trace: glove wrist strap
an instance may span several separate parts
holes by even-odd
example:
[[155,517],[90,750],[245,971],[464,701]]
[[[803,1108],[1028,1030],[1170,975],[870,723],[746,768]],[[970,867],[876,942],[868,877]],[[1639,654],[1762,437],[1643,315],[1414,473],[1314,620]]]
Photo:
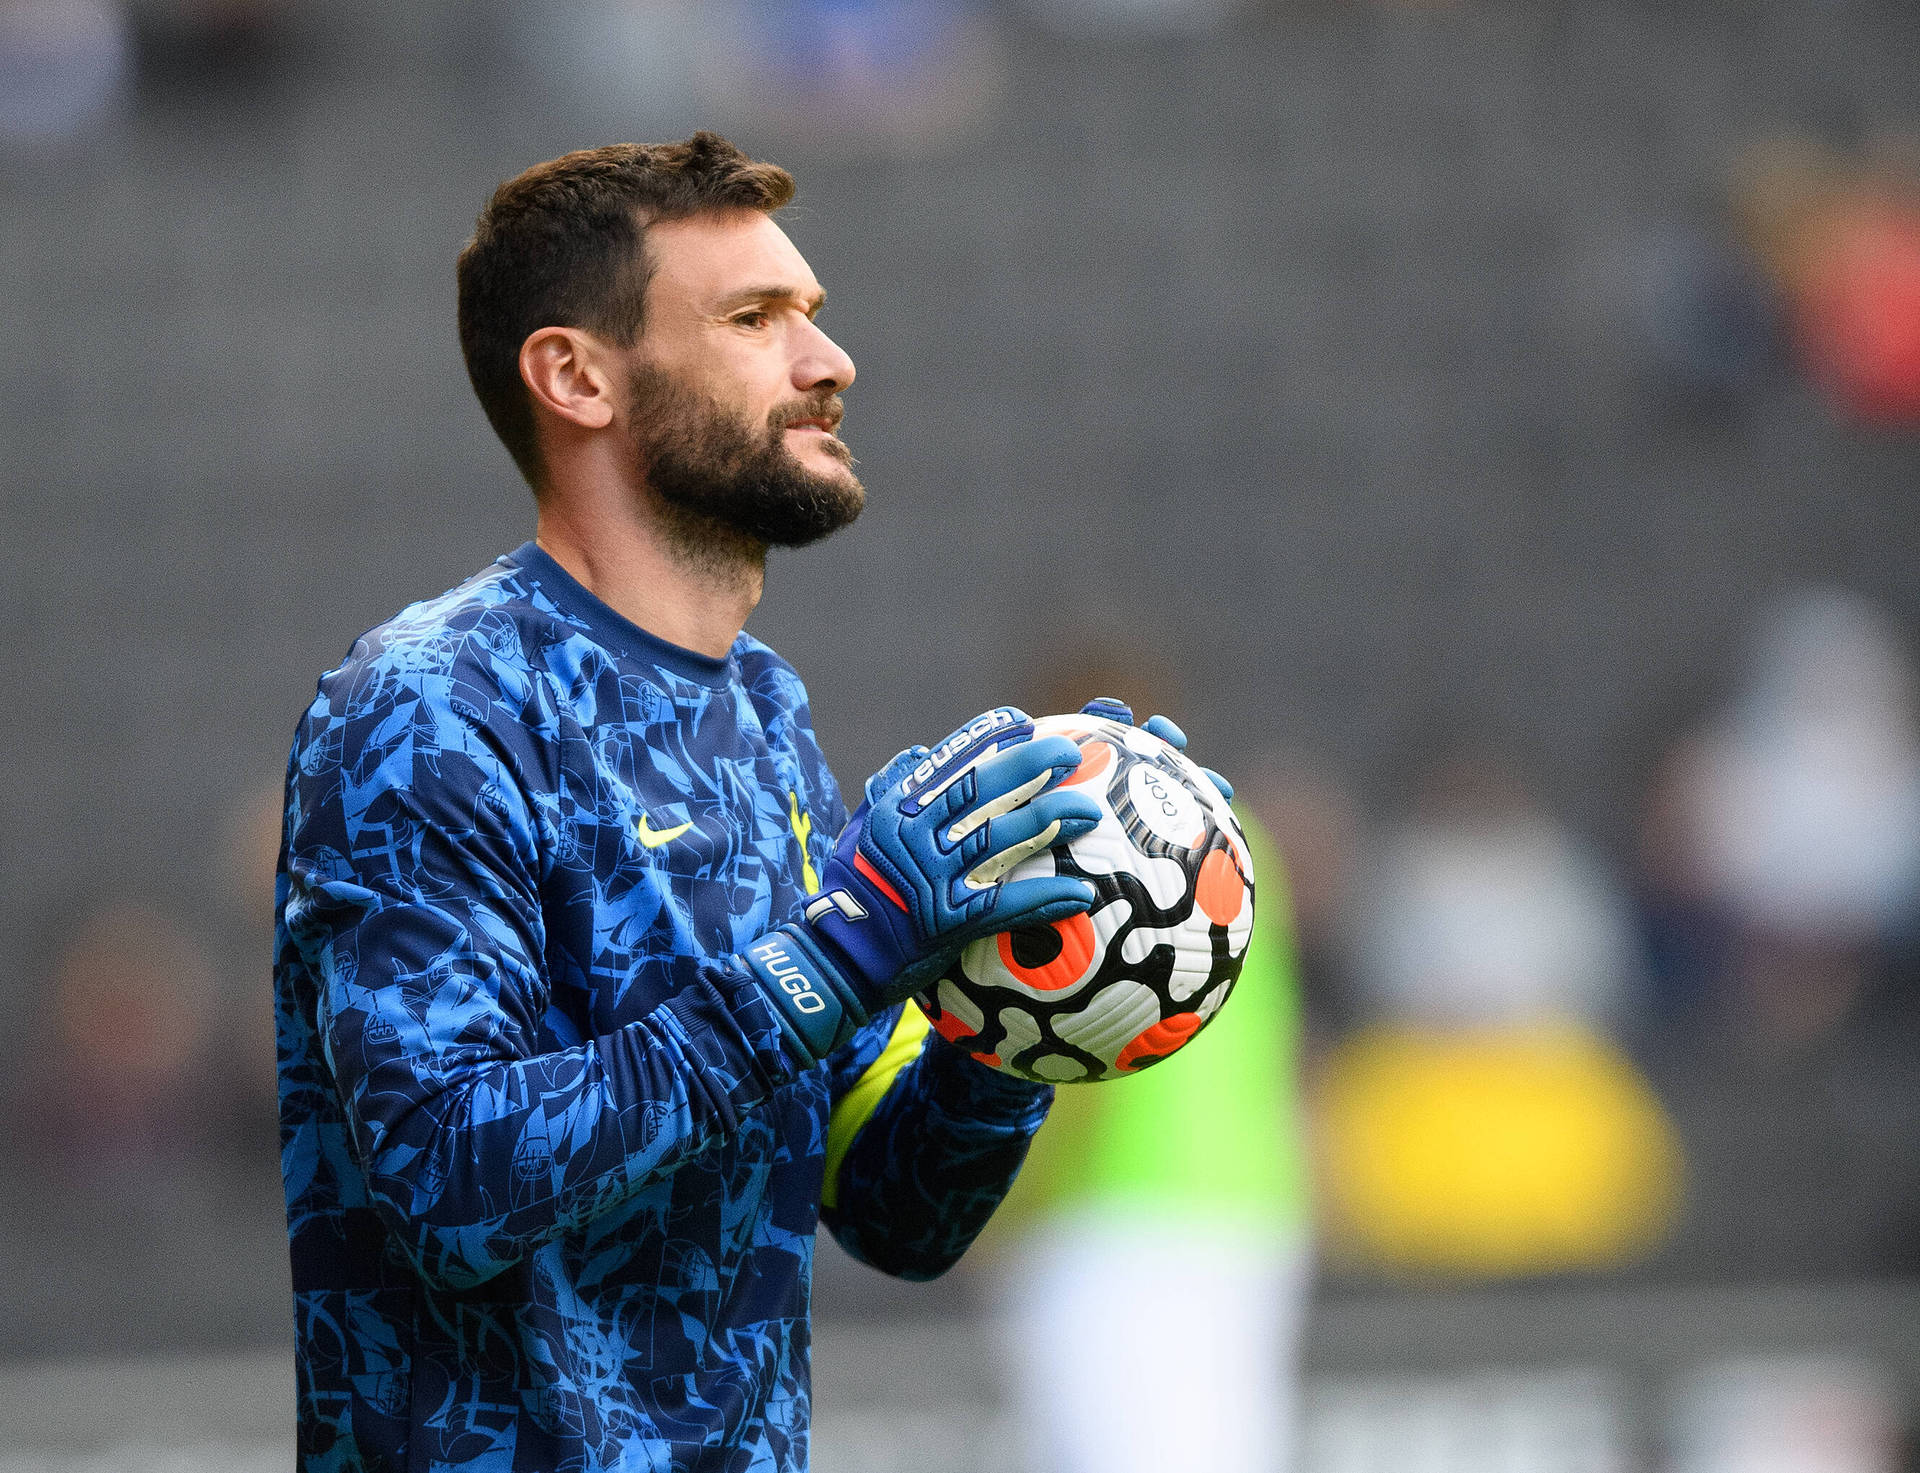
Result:
[[789,1042],[810,1066],[825,1058],[871,1016],[817,943],[800,927],[790,924],[779,927],[746,946],[742,958],[771,1003]]

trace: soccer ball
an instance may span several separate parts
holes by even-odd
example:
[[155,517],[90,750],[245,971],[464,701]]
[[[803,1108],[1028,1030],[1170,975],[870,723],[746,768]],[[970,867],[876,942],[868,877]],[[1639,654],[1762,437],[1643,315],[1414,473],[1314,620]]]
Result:
[[1087,879],[1097,894],[1090,913],[975,940],[919,1004],[936,1030],[992,1068],[1042,1083],[1093,1082],[1135,1073],[1174,1053],[1217,1013],[1239,976],[1251,936],[1254,908],[1253,870],[1246,840],[1227,802],[1200,769],[1171,745],[1141,729],[1103,717],[1079,715],[1039,718],[1034,735],[1067,734],[1081,747],[1082,763],[1062,784],[1082,786],[1102,807],[1099,825],[1078,840],[1029,857],[1007,873],[1008,880],[1059,873]]

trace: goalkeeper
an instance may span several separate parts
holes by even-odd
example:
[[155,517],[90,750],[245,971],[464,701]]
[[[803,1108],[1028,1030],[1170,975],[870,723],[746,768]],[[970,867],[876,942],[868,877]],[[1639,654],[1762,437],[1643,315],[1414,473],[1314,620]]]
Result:
[[962,1253],[1011,1183],[1051,1092],[982,1067],[934,1037],[907,999],[971,937],[1085,910],[1093,896],[1079,880],[1000,878],[1020,858],[1093,827],[1093,802],[1056,784],[1079,754],[1003,707],[875,774],[850,820],[816,741],[800,678],[741,627],[761,594],[766,549],[807,544],[854,519],[865,496],[837,431],[854,365],[817,325],[821,288],[772,215],[793,193],[790,176],[705,133],[681,144],[600,148],[541,164],[496,191],[458,265],[460,340],[481,405],[535,492],[536,537],[445,595],[413,606],[358,640],[300,721],[288,771],[275,957],[280,1095],[298,1360],[298,1466],[304,1470],[797,1470],[807,1467],[809,1292],[816,1221],[866,1262],[909,1279],[938,1275]]

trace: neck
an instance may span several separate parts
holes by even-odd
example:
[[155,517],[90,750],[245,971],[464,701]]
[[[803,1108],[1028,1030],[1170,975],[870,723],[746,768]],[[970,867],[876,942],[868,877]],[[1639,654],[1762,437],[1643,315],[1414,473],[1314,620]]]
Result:
[[694,546],[661,516],[609,511],[549,496],[541,499],[536,528],[536,543],[600,600],[644,630],[672,644],[717,658],[726,656],[761,596],[764,584],[764,548],[750,542],[731,547]]

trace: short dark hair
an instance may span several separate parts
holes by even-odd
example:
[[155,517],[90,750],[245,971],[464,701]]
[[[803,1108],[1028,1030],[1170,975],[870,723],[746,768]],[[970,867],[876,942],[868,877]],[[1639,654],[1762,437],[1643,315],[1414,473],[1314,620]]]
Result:
[[643,329],[645,295],[651,274],[644,250],[646,227],[655,222],[738,208],[771,213],[786,205],[796,192],[792,176],[774,164],[755,161],[716,133],[701,130],[685,141],[653,145],[620,144],[579,151],[536,165],[498,186],[458,259],[458,327],[468,375],[488,419],[529,484],[539,488],[541,469],[531,401],[518,367],[519,350],[531,333],[548,326],[577,327],[625,345]]

